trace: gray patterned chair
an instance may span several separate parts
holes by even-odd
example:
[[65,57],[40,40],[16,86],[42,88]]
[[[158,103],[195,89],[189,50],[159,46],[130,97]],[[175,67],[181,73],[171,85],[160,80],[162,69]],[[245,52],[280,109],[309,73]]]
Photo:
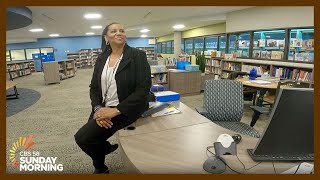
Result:
[[259,133],[252,127],[240,121],[243,115],[243,108],[244,103],[243,96],[243,87],[242,83],[237,81],[231,80],[222,80],[208,80],[205,82],[204,99],[204,107],[196,108],[198,112],[218,125],[230,130],[237,132],[241,134],[247,135],[258,138],[260,137]]

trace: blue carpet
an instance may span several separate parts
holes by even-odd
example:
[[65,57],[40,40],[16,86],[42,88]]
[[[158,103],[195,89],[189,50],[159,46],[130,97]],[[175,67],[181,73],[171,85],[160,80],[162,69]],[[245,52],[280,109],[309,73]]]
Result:
[[[9,117],[22,111],[36,103],[39,99],[40,99],[41,95],[39,92],[32,89],[21,88],[17,88],[19,96],[19,98],[17,99],[7,99],[6,102],[6,117]],[[13,94],[14,92],[12,87],[11,89],[7,90],[6,93],[7,94]]]

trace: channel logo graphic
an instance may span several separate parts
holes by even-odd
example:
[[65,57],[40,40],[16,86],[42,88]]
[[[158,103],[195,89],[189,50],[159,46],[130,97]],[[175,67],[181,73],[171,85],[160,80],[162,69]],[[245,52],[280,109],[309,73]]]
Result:
[[16,153],[17,153],[19,149],[27,150],[31,148],[35,143],[33,140],[32,142],[33,134],[28,137],[29,138],[24,137],[20,137],[13,145],[10,151],[10,158],[13,167],[18,168],[19,164],[19,161],[16,160]]
[[10,160],[14,168],[19,169],[19,171],[28,172],[59,171],[63,171],[63,164],[61,164],[57,163],[57,157],[46,157],[41,155],[43,154],[39,151],[29,150],[36,143],[32,140],[33,136],[34,135],[30,135],[28,138],[24,137],[20,137],[18,141],[14,142],[12,147],[9,152],[10,152]]

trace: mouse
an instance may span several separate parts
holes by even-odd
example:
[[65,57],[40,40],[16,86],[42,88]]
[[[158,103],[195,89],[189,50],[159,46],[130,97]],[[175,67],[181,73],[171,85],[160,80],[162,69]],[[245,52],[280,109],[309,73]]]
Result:
[[232,137],[234,141],[236,144],[240,143],[242,138],[240,134],[234,134]]

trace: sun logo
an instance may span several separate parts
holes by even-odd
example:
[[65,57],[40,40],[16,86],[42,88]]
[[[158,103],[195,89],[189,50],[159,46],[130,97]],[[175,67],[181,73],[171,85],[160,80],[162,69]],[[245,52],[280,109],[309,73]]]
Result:
[[10,159],[12,163],[12,166],[16,168],[19,166],[19,162],[16,159],[16,154],[18,149],[20,148],[24,148],[24,150],[28,150],[30,148],[36,143],[32,141],[33,134],[32,136],[31,134],[28,138],[28,139],[25,137],[20,137],[19,140],[14,143],[13,144],[13,145],[10,151],[9,150],[10,154]]

